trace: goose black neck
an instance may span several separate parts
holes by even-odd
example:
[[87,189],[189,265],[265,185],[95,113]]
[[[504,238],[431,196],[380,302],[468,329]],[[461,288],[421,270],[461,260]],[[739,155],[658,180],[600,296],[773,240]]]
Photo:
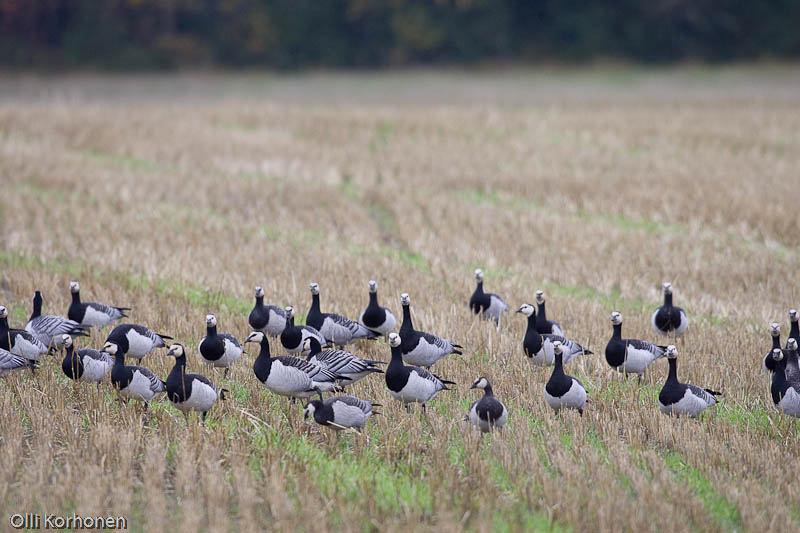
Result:
[[33,311],[31,315],[30,320],[32,320],[40,316],[41,316],[42,301],[42,297],[40,291],[36,291],[33,300]]
[[266,336],[265,336],[260,343],[260,349],[258,359],[265,358],[270,358],[271,356],[268,338],[267,340]]
[[664,296],[664,306],[667,307],[671,307],[673,304],[673,296],[670,292],[669,294],[665,293]]
[[389,365],[394,366],[398,364],[402,366],[403,365],[402,352],[400,346],[391,348],[391,361]]
[[537,303],[538,312],[538,316],[540,316],[542,321],[546,319],[545,302],[545,301],[540,302],[542,303]]
[[77,291],[72,293],[72,303],[74,304],[78,304],[78,306],[81,302],[80,295],[79,291]]
[[186,357],[185,352],[183,355],[177,356],[175,358],[175,367],[180,366],[185,367],[186,363]]
[[621,332],[622,324],[614,324],[613,327],[613,338],[621,338]]
[[215,336],[217,333],[217,326],[207,326],[207,335],[210,336]]
[[73,358],[74,349],[74,345],[71,345],[65,348],[66,355],[65,353],[67,359],[72,360]]
[[790,331],[789,338],[794,338],[800,342],[800,331],[800,327],[798,321],[792,321]]
[[294,320],[294,315],[287,317],[286,322],[286,327],[295,327]]
[[493,396],[493,392],[492,388],[490,384],[486,384],[488,385],[484,388],[484,396]]
[[369,302],[370,306],[374,305],[376,306],[378,305],[377,292],[370,292],[369,295]]
[[535,330],[536,318],[536,314],[531,314],[531,315],[527,317],[528,325],[528,330]]
[[118,350],[116,354],[114,356],[114,366],[117,367],[121,367],[125,366],[125,356],[123,352],[119,350]]
[[[403,321],[401,327],[401,331],[408,331],[413,330],[413,324],[410,309],[410,305],[403,305]],[[402,332],[401,335],[402,338]]]
[[557,352],[554,356],[554,367],[553,376],[564,376],[563,365],[563,353],[559,354]]
[[3,317],[5,318],[0,318],[0,331],[5,331],[9,330],[8,319],[7,317]]
[[[774,349],[778,348],[779,350],[781,346],[780,339],[780,335],[777,335],[773,336],[773,343],[772,348]],[[0,327],[2,327],[2,324],[0,324]]]
[[483,288],[483,281],[481,280],[482,281],[477,281],[476,293],[478,294],[482,294],[484,293]]
[[258,307],[262,307],[264,298],[263,296],[256,296],[255,299],[255,305]]
[[669,370],[667,382],[677,382],[677,358],[668,358]]
[[312,311],[321,312],[320,309],[320,299],[319,294],[312,294],[312,304],[310,309],[310,313]]
[[309,337],[310,350],[307,359],[309,359],[315,355],[319,354],[322,349],[320,344],[317,339],[313,337]]

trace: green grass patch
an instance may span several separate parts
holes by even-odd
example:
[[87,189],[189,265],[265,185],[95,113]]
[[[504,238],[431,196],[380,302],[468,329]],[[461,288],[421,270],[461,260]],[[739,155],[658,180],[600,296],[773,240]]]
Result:
[[382,255],[398,260],[408,266],[427,272],[431,271],[430,263],[420,254],[406,249],[393,247],[385,245],[379,245],[379,250]]

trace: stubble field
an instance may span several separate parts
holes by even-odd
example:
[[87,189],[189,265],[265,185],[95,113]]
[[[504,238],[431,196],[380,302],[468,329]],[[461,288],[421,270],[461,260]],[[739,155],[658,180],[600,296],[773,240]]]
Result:
[[[80,280],[83,298],[134,308],[130,320],[174,336],[189,348],[189,367],[232,390],[231,398],[214,406],[205,429],[160,399],[144,412],[136,402],[121,407],[109,385],[73,384],[60,372],[60,357],[50,357],[36,374],[17,373],[0,381],[0,519],[24,511],[127,516],[132,531],[183,530],[514,530],[759,531],[800,529],[800,492],[796,491],[799,425],[775,411],[760,360],[770,346],[768,323],[776,319],[788,333],[787,309],[798,305],[797,193],[800,188],[800,70],[786,67],[713,70],[548,72],[344,74],[145,77],[5,77],[0,83],[0,304],[8,306],[12,326],[25,326],[34,289],[44,291],[44,313],[67,314],[70,279]],[[196,352],[207,312],[217,313],[221,329],[244,340],[254,285],[264,285],[267,303],[296,306],[302,318],[310,303],[309,282],[320,283],[323,309],[356,318],[366,304],[369,279],[378,280],[380,300],[400,317],[399,293],[409,292],[416,326],[465,345],[465,353],[438,362],[434,372],[459,384],[430,403],[427,416],[407,412],[389,396],[381,375],[352,386],[352,394],[384,404],[363,435],[336,435],[303,422],[301,407],[267,392],[252,373],[253,345],[227,378],[200,365]],[[640,385],[611,372],[603,356],[613,309],[623,312],[625,336],[655,340],[648,321],[665,279],[674,283],[676,303],[687,309],[692,324],[679,345],[678,377],[725,392],[721,403],[698,421],[668,418],[657,411],[657,395],[668,369],[658,360]],[[551,369],[530,367],[520,349],[526,321],[511,312],[498,332],[467,312],[476,266],[486,271],[486,289],[504,296],[514,311],[540,288],[548,294],[548,315],[560,321],[567,335],[595,351],[566,368],[586,384],[590,401],[582,418],[573,412],[554,417],[541,394]],[[478,376],[487,376],[512,413],[503,434],[479,437],[462,420],[478,392],[467,389]],[[382,341],[350,346],[360,356],[389,361],[389,347]],[[142,362],[165,379],[173,362],[162,348]],[[93,333],[87,345],[100,348],[107,330]]]

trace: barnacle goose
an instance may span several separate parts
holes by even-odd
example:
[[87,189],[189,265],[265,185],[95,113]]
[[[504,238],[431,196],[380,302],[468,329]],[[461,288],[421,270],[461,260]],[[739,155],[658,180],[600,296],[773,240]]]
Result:
[[396,319],[392,312],[389,308],[378,305],[377,290],[377,282],[374,280],[370,280],[368,285],[369,289],[369,304],[359,317],[359,322],[370,330],[377,334],[386,336],[396,328]]
[[263,303],[264,297],[264,291],[262,287],[256,285],[255,290],[255,304],[248,317],[248,321],[252,330],[264,332],[274,338],[279,336],[283,331],[286,325],[286,315],[283,309],[278,306],[272,305],[266,305]]
[[304,407],[304,420],[312,416],[317,424],[334,428],[337,431],[350,428],[360,431],[373,414],[379,414],[372,408],[380,405],[348,395],[341,395],[322,400],[313,400]]
[[69,287],[72,297],[72,302],[68,309],[68,318],[84,326],[102,328],[111,324],[124,317],[129,316],[125,313],[131,308],[109,306],[101,303],[93,302],[88,302],[82,303],[80,297],[80,287],[78,281],[71,281]]
[[678,417],[685,415],[696,419],[705,409],[717,404],[717,396],[722,393],[708,389],[704,389],[692,384],[680,383],[677,378],[677,349],[673,344],[666,347],[666,355],[668,359],[669,369],[668,376],[659,394],[658,401],[660,410],[664,413]]
[[652,328],[655,333],[667,336],[678,337],[684,333],[688,326],[688,319],[683,309],[672,304],[673,296],[671,283],[665,282],[663,285],[664,301],[663,305],[656,309],[652,316],[651,321]]
[[788,339],[800,339],[800,328],[798,320],[800,319],[800,315],[796,309],[790,309],[788,313],[790,321],[790,330],[789,334],[787,338],[787,343],[785,347],[788,348]]
[[469,301],[469,306],[473,313],[479,314],[494,321],[499,330],[500,321],[502,314],[509,311],[509,307],[501,297],[493,293],[485,293],[483,289],[483,271],[477,268],[474,273],[477,285]]
[[17,370],[20,370],[29,367],[30,363],[28,360],[21,356],[12,353],[4,349],[0,349],[0,377],[4,377]]
[[242,344],[232,335],[225,333],[217,334],[217,320],[214,314],[210,314],[206,316],[207,335],[199,343],[198,348],[201,358],[207,363],[219,368],[225,368],[225,375],[226,377],[230,366],[239,359],[243,352]]
[[611,367],[626,374],[636,374],[641,378],[650,364],[666,355],[666,346],[655,345],[643,340],[633,339],[625,339],[621,337],[621,330],[623,319],[621,313],[614,311],[611,315],[611,320],[613,327],[613,334],[605,349],[606,360]]
[[541,334],[563,335],[563,330],[558,322],[546,319],[546,299],[542,290],[536,290],[535,297],[537,304],[538,311],[536,314],[536,321],[535,326],[537,331]]
[[563,351],[561,342],[555,341],[553,346],[555,359],[553,371],[550,378],[545,386],[544,395],[549,406],[557,413],[563,408],[570,408],[578,410],[579,414],[582,416],[584,406],[587,398],[587,394],[584,386],[580,380],[571,376],[566,375],[563,370]]
[[108,335],[106,342],[113,342],[124,352],[126,356],[140,360],[146,355],[150,353],[156,348],[166,346],[165,340],[172,340],[172,337],[162,334],[156,333],[144,326],[131,324],[119,324]]
[[377,334],[369,330],[365,326],[339,314],[327,313],[322,313],[320,307],[319,284],[311,283],[309,287],[312,295],[312,303],[305,322],[319,331],[329,344],[341,347],[345,345],[362,339],[375,338]]
[[140,366],[125,366],[125,347],[113,341],[106,341],[102,350],[114,358],[114,363],[111,372],[111,381],[113,386],[122,398],[140,400],[144,402],[145,406],[158,394],[166,390],[166,383],[155,375],[151,370]]
[[0,306],[0,349],[7,350],[13,354],[18,355],[31,362],[31,368],[33,371],[35,361],[39,361],[48,351],[48,347],[46,346],[30,333],[23,330],[9,329],[8,322],[8,312],[5,306]]
[[166,388],[167,396],[174,406],[182,412],[187,420],[189,411],[198,411],[202,413],[202,423],[205,424],[207,412],[211,409],[216,402],[218,396],[224,401],[226,389],[220,388],[203,375],[186,373],[186,353],[183,345],[179,343],[174,343],[169,348],[167,355],[175,357],[175,363],[166,381]]
[[380,361],[364,360],[344,350],[330,349],[322,350],[320,343],[314,337],[309,337],[304,342],[304,352],[308,351],[309,353],[307,360],[338,375],[346,377],[349,380],[341,385],[350,385],[372,373],[382,373],[384,371],[374,365],[386,364]]
[[787,342],[787,347],[784,349],[785,355],[781,365],[783,369],[785,377],[788,382],[800,384],[800,361],[798,358],[798,344],[796,338],[790,338]]
[[73,336],[89,336],[85,331],[85,327],[74,321],[60,316],[52,315],[42,315],[41,312],[43,297],[40,291],[35,291],[33,302],[33,311],[27,324],[25,330],[32,334],[37,340],[49,348],[61,349],[62,334],[69,334]]
[[508,411],[503,403],[494,396],[491,385],[486,377],[480,377],[471,385],[470,389],[484,389],[484,395],[472,404],[469,411],[468,419],[471,424],[483,432],[489,432],[495,429],[502,429],[507,421],[508,415]]
[[781,345],[780,340],[780,325],[774,322],[770,324],[770,331],[772,338],[772,347],[763,359],[762,366],[763,369],[770,372],[774,372],[776,363],[773,357],[773,349],[780,349]]
[[400,349],[404,361],[409,364],[429,368],[440,359],[450,354],[462,354],[461,349],[464,347],[432,334],[415,330],[412,321],[410,309],[410,296],[405,292],[401,296],[401,301],[403,308],[403,320],[400,330],[400,338],[402,342]]
[[62,339],[65,349],[66,354],[62,362],[62,370],[67,377],[76,381],[80,380],[89,382],[100,383],[113,365],[113,361],[109,354],[105,352],[93,349],[86,349],[74,350],[73,341],[70,336],[65,334]]
[[402,344],[401,336],[395,333],[389,333],[389,342],[391,349],[391,360],[385,374],[385,380],[391,396],[403,403],[408,411],[410,403],[416,402],[421,403],[423,412],[425,412],[426,403],[431,400],[442,390],[450,390],[446,385],[454,385],[454,382],[442,379],[423,368],[416,366],[406,366],[403,361]]
[[530,362],[536,365],[548,366],[554,364],[554,342],[561,342],[563,350],[563,362],[568,363],[580,355],[593,353],[576,342],[559,335],[539,333],[536,326],[537,314],[532,304],[523,304],[516,312],[527,316],[528,323],[523,343],[523,352],[528,357]]
[[[800,417],[800,380],[795,379],[791,380],[787,379],[785,368],[786,358],[786,354],[779,348],[775,348],[772,353],[775,362],[771,389],[771,393],[773,401],[778,409],[789,416],[796,417]],[[789,342],[794,341],[792,345],[795,347],[795,354],[797,345],[796,341],[792,338]]]
[[268,339],[264,333],[253,331],[244,342],[260,343],[260,352],[253,365],[254,374],[265,387],[276,394],[293,398],[308,398],[317,393],[326,392],[334,388],[338,380],[344,378],[308,361],[292,356],[271,357]]
[[309,337],[313,337],[317,339],[321,345],[327,345],[326,340],[316,328],[308,325],[295,325],[294,320],[294,316],[295,312],[292,306],[285,307],[286,321],[286,326],[280,336],[280,341],[283,347],[290,353],[302,353],[304,340]]

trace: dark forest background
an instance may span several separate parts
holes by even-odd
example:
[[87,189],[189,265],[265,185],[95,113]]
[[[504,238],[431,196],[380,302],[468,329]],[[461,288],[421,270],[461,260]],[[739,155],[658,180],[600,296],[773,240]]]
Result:
[[44,69],[92,68],[121,70],[222,67],[289,68],[324,67],[367,68],[435,64],[458,64],[571,62],[612,59],[649,63],[688,61],[716,62],[800,58],[800,0],[605,0],[440,0],[0,0],[0,67]]

